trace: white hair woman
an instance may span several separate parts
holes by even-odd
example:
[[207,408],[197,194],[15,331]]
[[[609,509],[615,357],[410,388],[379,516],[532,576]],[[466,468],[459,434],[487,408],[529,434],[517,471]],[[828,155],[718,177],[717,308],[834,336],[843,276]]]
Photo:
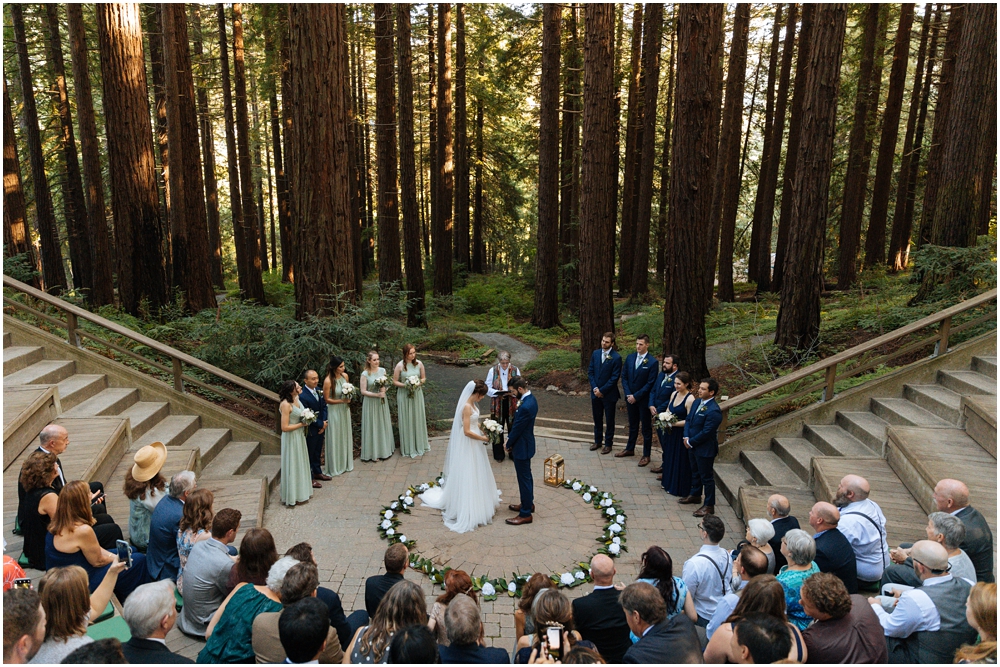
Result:
[[759,519],[750,519],[747,523],[747,527],[745,539],[752,545],[759,549],[766,555],[768,564],[767,570],[767,574],[774,574],[775,568],[775,554],[769,542],[775,535],[775,531],[773,526],[769,520],[757,518]]
[[815,542],[812,536],[800,529],[792,529],[782,539],[782,553],[789,563],[782,567],[776,578],[785,591],[786,603],[786,610],[789,622],[796,626],[799,630],[803,630],[814,620],[807,615],[802,607],[800,599],[800,589],[805,579],[820,571],[814,561],[816,550]]

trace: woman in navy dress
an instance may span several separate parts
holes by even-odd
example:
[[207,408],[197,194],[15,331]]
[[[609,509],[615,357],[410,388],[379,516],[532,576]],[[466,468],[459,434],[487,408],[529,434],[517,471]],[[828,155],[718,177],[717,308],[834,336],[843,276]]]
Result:
[[662,486],[667,493],[681,498],[690,494],[691,474],[688,452],[683,443],[683,437],[685,420],[694,401],[693,384],[690,374],[685,371],[677,372],[674,382],[674,390],[664,407],[676,416],[676,420],[670,429],[659,434],[663,455],[663,472],[661,476]]

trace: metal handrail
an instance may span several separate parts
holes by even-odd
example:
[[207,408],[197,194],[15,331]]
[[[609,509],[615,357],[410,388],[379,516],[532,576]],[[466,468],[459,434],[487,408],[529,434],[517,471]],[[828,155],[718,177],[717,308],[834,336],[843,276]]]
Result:
[[[173,390],[185,394],[185,381],[201,389],[206,389],[267,417],[276,417],[279,398],[276,393],[172,347],[10,277],[3,275],[3,286],[23,293],[60,311],[66,317],[64,321],[10,298],[5,293],[3,300],[5,305],[23,311],[66,329],[68,342],[75,347],[81,348],[81,336],[173,375]],[[84,320],[115,334],[133,341],[171,360],[171,368],[80,328],[78,320]],[[264,399],[271,407],[265,408],[235,396],[221,388],[215,387],[183,373],[185,365],[221,379],[227,383]],[[276,420],[275,429],[279,428],[280,420]]]

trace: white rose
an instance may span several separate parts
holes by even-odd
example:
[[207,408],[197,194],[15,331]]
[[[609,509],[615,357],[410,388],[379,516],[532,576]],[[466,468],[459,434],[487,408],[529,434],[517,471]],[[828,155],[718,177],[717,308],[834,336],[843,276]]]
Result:
[[421,491],[425,491],[429,490],[430,486],[426,483],[422,483],[419,487]]
[[407,488],[406,495],[407,496],[412,496],[412,491],[408,489]]
[[616,516],[616,520],[618,524],[623,525],[625,522],[625,517],[622,515]]
[[392,527],[392,523],[390,520],[386,519],[381,522],[381,528],[384,530],[388,529]]
[[620,545],[616,543],[613,543],[608,546],[608,550],[610,554],[615,555],[619,555],[621,549]]
[[607,492],[604,492],[603,495],[604,498],[607,498],[611,495]]
[[605,507],[609,507],[612,505],[612,501],[608,499],[605,499],[601,501],[601,506]]
[[395,534],[395,530],[392,528],[390,528],[386,530],[386,534],[389,536],[393,536]]
[[483,584],[482,591],[483,596],[492,596],[496,594],[494,586],[491,583],[487,582]]
[[620,544],[621,540],[621,538],[617,535],[612,538],[612,542],[615,544]]
[[400,535],[399,538],[400,541],[404,543],[408,540],[407,539],[405,535]]
[[511,581],[510,583],[509,581],[507,588],[508,592],[512,594],[516,593],[517,588],[516,583],[515,581]]
[[412,497],[406,497],[404,501],[405,506],[409,506],[413,505],[414,501],[413,501]]
[[392,519],[394,515],[393,511],[391,509],[385,511],[384,515],[383,515],[385,519]]
[[595,493],[598,491],[597,487],[593,486],[591,486],[590,485],[589,490],[591,493]]
[[399,503],[396,501],[395,501],[391,503],[390,508],[394,510],[398,508],[399,507]]
[[400,494],[399,499],[398,497],[399,501],[404,501],[406,497],[407,496],[401,495]]
[[616,510],[612,507],[608,507],[610,508],[607,508],[606,513],[608,516],[613,516],[616,514]]
[[589,493],[584,493],[582,497],[583,497],[584,501],[588,503],[591,502],[592,498],[591,494],[588,492]]
[[620,525],[616,523],[612,523],[609,527],[608,530],[612,533],[617,533],[621,531],[622,529]]
[[573,491],[577,492],[581,490],[582,486],[579,482],[575,482],[572,486]]
[[577,580],[581,580],[585,579],[585,574],[581,571],[577,571],[574,575]]
[[560,577],[560,583],[567,586],[573,584],[575,580],[573,575],[568,572],[564,572]]

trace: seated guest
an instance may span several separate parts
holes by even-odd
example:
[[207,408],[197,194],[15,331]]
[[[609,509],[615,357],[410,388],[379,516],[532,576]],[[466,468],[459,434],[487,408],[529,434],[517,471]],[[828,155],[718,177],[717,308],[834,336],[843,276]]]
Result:
[[[947,551],[951,574],[965,580],[971,585],[976,584],[976,572],[972,561],[959,546],[964,541],[966,529],[964,524],[958,517],[942,512],[934,512],[929,515],[926,530],[928,540],[937,542],[943,545]],[[894,563],[883,572],[882,585],[889,583],[898,583],[915,587],[920,586],[921,582],[914,573],[912,560],[909,556],[909,545],[903,545],[891,551],[890,556]]]
[[759,574],[767,574],[768,560],[764,553],[757,548],[749,544],[744,544],[733,564],[733,572],[740,577],[741,587],[735,592],[728,593],[720,600],[715,613],[706,628],[706,637],[710,640],[715,632],[733,612],[739,601],[746,582]]
[[736,607],[731,614],[714,632],[704,652],[705,663],[719,664],[738,661],[739,653],[732,644],[733,631],[737,623],[747,616],[757,612],[769,615],[786,625],[791,639],[789,651],[785,656],[791,661],[805,662],[807,655],[801,633],[795,625],[790,623],[786,615],[785,591],[773,575],[761,574],[752,578],[743,589]]
[[725,526],[722,520],[710,514],[704,517],[699,524],[700,534],[703,544],[698,553],[684,563],[682,577],[692,597],[698,619],[696,624],[703,627],[707,626],[714,613],[718,603],[731,588],[730,584],[732,561],[727,551],[718,546],[725,534]]
[[902,592],[891,613],[882,608],[880,597],[870,599],[887,639],[890,663],[939,663],[950,662],[960,647],[975,640],[976,632],[967,621],[965,606],[971,587],[969,583],[948,573],[947,550],[939,543],[923,540],[914,544],[910,552],[915,572],[922,582],[920,587]]
[[179,565],[177,579],[177,587],[183,591],[183,571],[192,549],[195,544],[211,537],[214,495],[209,489],[194,489],[189,493],[184,505],[176,536],[176,547],[178,555]]
[[787,655],[791,642],[785,626],[780,620],[764,613],[751,613],[741,620],[734,629],[732,637],[733,654],[735,655],[735,662],[742,664],[769,664],[780,661]]
[[121,647],[127,662],[135,664],[193,664],[192,660],[171,652],[166,645],[166,637],[177,621],[176,601],[174,595],[175,586],[169,579],[143,585],[135,590],[124,605],[122,615],[131,632],[131,638]]
[[240,544],[238,559],[235,566],[231,569],[227,584],[229,593],[240,583],[248,583],[258,586],[266,585],[267,577],[271,567],[279,559],[273,537],[267,529],[261,528],[251,528],[245,534]]
[[790,515],[790,502],[784,495],[774,494],[769,497],[767,505],[767,513],[776,533],[769,541],[775,561],[775,572],[788,563],[780,552],[780,545],[781,539],[788,530],[801,528],[796,517]]
[[139,449],[134,456],[134,465],[126,470],[123,491],[130,502],[129,527],[129,538],[132,545],[138,550],[144,553],[148,545],[151,516],[160,500],[166,495],[166,481],[160,473],[167,457],[167,448],[160,442],[155,442]]
[[696,627],[685,614],[678,614],[667,620],[667,608],[662,595],[658,589],[645,582],[637,582],[625,588],[620,595],[620,602],[635,642],[626,652],[622,661],[627,664],[682,663],[703,663]]
[[41,570],[45,570],[45,544],[49,524],[56,511],[58,500],[58,494],[51,484],[58,475],[55,454],[37,451],[28,456],[20,471],[19,484],[25,493],[18,503],[17,519],[24,539],[23,550],[29,568]]
[[849,594],[858,594],[857,567],[856,556],[850,543],[837,527],[840,520],[840,512],[833,504],[824,502],[817,502],[809,512],[809,524],[815,531],[813,537],[816,549],[815,562],[820,571],[834,574],[843,581]]
[[189,493],[195,490],[196,486],[195,472],[185,470],[174,475],[171,479],[167,496],[157,504],[150,521],[149,541],[146,552],[149,574],[154,581],[167,578],[176,581],[180,566],[177,548],[177,533],[185,502]]
[[966,616],[969,623],[979,634],[979,640],[977,644],[963,646],[956,652],[955,663],[986,663],[997,664],[997,589],[996,584],[980,582],[972,587],[966,606]]
[[955,515],[965,524],[966,530],[965,538],[959,546],[967,554],[974,564],[978,580],[990,583],[994,582],[993,534],[985,517],[977,510],[969,505],[970,490],[963,482],[952,479],[943,479],[938,482],[932,495],[937,511]]
[[612,558],[603,554],[597,554],[591,559],[590,570],[594,583],[593,593],[573,600],[572,605],[574,624],[583,639],[593,642],[599,653],[611,663],[620,663],[625,653],[631,645],[629,637],[629,628],[624,611],[618,603],[619,592],[614,586],[614,577],[616,570]]
[[393,664],[436,664],[441,662],[437,644],[433,632],[425,625],[411,625],[395,633],[389,646],[388,663]]
[[108,637],[85,644],[74,650],[62,660],[62,664],[130,664],[123,652],[123,647],[119,639],[112,637]]
[[421,588],[413,582],[402,580],[391,587],[382,600],[370,624],[359,629],[353,637],[346,653],[345,664],[369,664],[388,662],[389,643],[394,633],[403,628],[417,624],[427,625],[426,605]]
[[89,592],[87,574],[81,567],[73,566],[50,569],[38,582],[38,590],[46,621],[45,639],[30,663],[35,664],[58,663],[77,648],[93,641],[86,633],[89,620],[101,614],[111,599],[117,576],[124,568],[124,564],[117,561],[108,568],[103,581],[93,594]]
[[849,541],[856,556],[859,589],[870,590],[877,590],[884,570],[890,563],[886,529],[886,519],[879,505],[869,498],[870,488],[868,481],[858,475],[847,475],[841,480],[833,504],[840,509],[840,521],[837,527]]
[[533,602],[532,614],[535,626],[535,633],[529,646],[518,649],[514,659],[514,664],[530,664],[532,653],[538,654],[542,645],[546,640],[546,633],[549,627],[559,627],[565,632],[563,650],[568,651],[574,646],[581,643],[589,647],[594,647],[592,642],[583,640],[575,628],[572,613],[572,606],[569,600],[564,594],[553,588],[539,591]]
[[477,595],[473,588],[472,580],[464,570],[449,570],[444,577],[445,592],[436,599],[430,611],[428,625],[429,629],[435,633],[437,643],[447,647],[450,643],[445,620],[445,612],[450,602],[456,595],[463,594],[469,597],[478,604]]
[[285,575],[298,561],[290,557],[282,557],[272,566],[267,578],[267,583],[264,587],[241,582],[229,595],[214,615],[205,633],[207,643],[198,656],[198,663],[213,663],[254,662],[255,656],[252,640],[252,626],[257,616],[263,613],[282,611],[280,592]]
[[583,646],[576,646],[568,652],[562,660],[562,664],[609,664],[597,650],[588,648]]
[[781,569],[776,578],[785,591],[787,613],[789,621],[800,630],[805,629],[812,620],[803,610],[800,601],[799,591],[803,582],[820,570],[814,561],[815,555],[815,543],[812,537],[803,530],[798,529],[787,532],[783,539],[782,550],[788,564]]
[[46,632],[46,622],[45,613],[38,594],[35,590],[27,588],[15,588],[4,592],[3,601],[3,664],[27,664],[43,644]]
[[768,520],[762,519],[750,519],[747,523],[747,528],[745,538],[751,545],[759,549],[766,556],[768,563],[768,569],[767,574],[773,574],[777,571],[775,567],[776,560],[775,555],[770,543],[775,533],[773,525]]
[[[304,599],[315,597],[318,586],[318,571],[314,563],[308,562],[298,562],[289,569],[281,584],[280,595],[284,610],[279,613],[273,612],[261,613],[254,619],[252,627],[252,644],[257,663],[282,663],[288,657],[279,638],[280,616],[291,606]],[[324,604],[327,614],[325,645],[319,657],[320,662],[326,664],[339,664],[344,658],[336,628],[329,626],[328,609]]]
[[480,640],[483,634],[483,626],[478,605],[471,597],[460,593],[454,597],[447,607],[446,614],[446,621],[449,644],[438,646],[441,663],[448,664],[478,663],[483,664],[509,664],[510,660],[508,652],[501,648],[491,648],[480,645]]
[[[323,659],[324,651],[331,642],[336,645],[337,653],[341,652],[337,638],[329,636],[332,631],[328,622],[328,610],[325,604],[311,596],[302,599],[282,610],[279,616],[277,628],[281,646],[286,658],[280,661],[289,664],[330,663]],[[309,567],[307,563],[295,567]]]
[[809,663],[818,664],[829,663],[850,664],[882,664],[888,661],[886,642],[877,618],[865,598],[857,594],[851,595],[841,579],[830,573],[819,573],[806,579],[800,590],[800,600],[805,612],[816,621],[802,633],[808,650]]
[[[8,555],[4,554],[3,559],[3,591],[5,592],[11,589],[16,580],[27,578],[27,575],[17,562]],[[4,548],[6,548],[6,540],[4,540]]]
[[226,548],[234,541],[242,516],[238,510],[226,508],[219,511],[213,518],[210,538],[194,545],[188,558],[184,586],[181,590],[184,604],[177,620],[178,628],[186,634],[203,637],[210,621],[229,593],[227,583],[230,572],[234,567],[234,562]]
[[[328,606],[330,624],[336,631],[338,641],[342,649],[346,648],[355,631],[360,627],[368,622],[368,616],[365,610],[355,610],[349,617],[345,615],[339,595],[334,591],[328,588],[320,586],[316,592],[316,597]],[[301,562],[311,563],[318,568],[314,552],[311,545],[303,541],[286,551],[285,555],[294,557]]]
[[683,579],[672,575],[672,560],[667,552],[659,546],[653,546],[642,555],[640,570],[637,580],[650,584],[657,588],[663,595],[667,610],[667,620],[680,613],[686,614],[694,622],[698,621],[692,598]]
[[516,640],[515,653],[523,647],[530,646],[535,630],[534,620],[531,612],[535,597],[541,591],[548,588],[556,588],[549,575],[536,572],[525,583],[522,589],[522,594],[514,613],[515,632]]
[[[89,577],[89,589],[94,593],[105,578],[109,568],[120,561],[116,550],[107,550],[101,547],[94,532],[88,486],[84,481],[72,481],[63,488],[55,514],[49,526],[45,550],[47,569],[76,565],[82,567]],[[114,592],[122,604],[134,589],[148,581],[144,554],[133,553],[131,567],[116,577]]]
[[382,599],[390,588],[403,579],[403,574],[407,566],[409,554],[405,544],[397,543],[388,547],[384,556],[384,564],[387,572],[382,575],[377,575],[367,578],[365,586],[365,607],[369,617],[373,618]]

